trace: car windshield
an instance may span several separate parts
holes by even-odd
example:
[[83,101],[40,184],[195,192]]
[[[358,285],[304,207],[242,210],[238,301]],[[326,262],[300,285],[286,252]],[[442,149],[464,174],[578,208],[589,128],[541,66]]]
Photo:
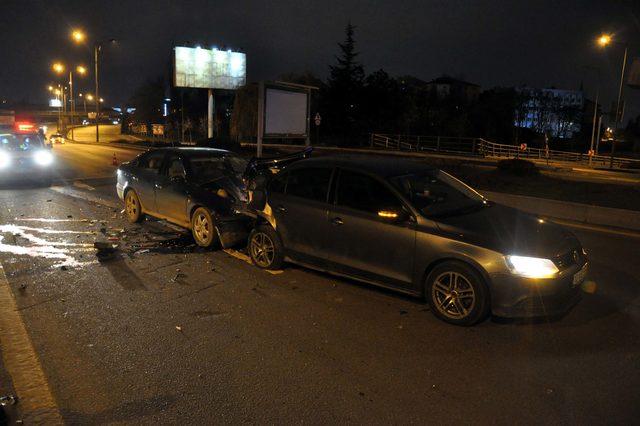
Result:
[[403,193],[422,214],[428,217],[440,217],[465,213],[488,205],[486,200],[478,193],[454,177],[440,170],[432,170],[421,173],[398,176],[390,179],[391,183]]
[[195,181],[200,183],[213,181],[231,175],[237,176],[242,174],[245,170],[247,162],[245,159],[236,155],[230,155],[218,156],[208,155],[206,156],[194,156],[190,158],[191,172],[191,178]]
[[37,134],[2,133],[0,133],[0,149],[15,151],[27,151],[41,148],[44,146],[42,141]]

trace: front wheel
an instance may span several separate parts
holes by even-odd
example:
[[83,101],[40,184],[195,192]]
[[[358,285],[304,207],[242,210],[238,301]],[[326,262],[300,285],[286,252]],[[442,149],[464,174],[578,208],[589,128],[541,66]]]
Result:
[[142,212],[140,200],[134,190],[129,190],[125,196],[125,211],[127,219],[131,223],[137,223],[143,220],[144,216]]
[[471,267],[461,262],[451,261],[436,266],[427,277],[425,285],[425,295],[432,311],[439,318],[451,324],[466,326],[472,325],[486,318],[489,312],[489,291],[482,277]]
[[284,261],[284,254],[282,242],[273,228],[269,226],[263,225],[251,231],[249,238],[249,252],[252,260],[255,265],[263,269],[273,270],[280,269]]
[[218,237],[213,218],[209,210],[203,207],[199,207],[193,213],[191,221],[191,228],[193,237],[197,245],[208,248],[214,246],[218,241]]

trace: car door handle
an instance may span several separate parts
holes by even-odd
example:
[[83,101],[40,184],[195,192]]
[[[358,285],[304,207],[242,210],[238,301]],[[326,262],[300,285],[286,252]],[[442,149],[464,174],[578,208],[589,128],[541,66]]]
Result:
[[340,217],[336,217],[332,219],[331,222],[333,225],[338,226],[343,225],[344,222],[343,221]]
[[277,210],[282,213],[286,213],[287,209],[284,206],[280,205],[276,207]]

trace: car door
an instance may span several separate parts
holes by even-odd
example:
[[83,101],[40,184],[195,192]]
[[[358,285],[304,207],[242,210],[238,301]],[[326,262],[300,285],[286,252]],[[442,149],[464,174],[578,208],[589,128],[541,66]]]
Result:
[[329,167],[305,167],[283,172],[274,179],[268,187],[268,202],[275,220],[276,230],[280,236],[288,255],[295,260],[320,265],[325,264],[327,257],[327,234],[329,227],[327,219],[329,210],[328,195],[333,169]]
[[168,156],[159,174],[155,184],[155,201],[157,210],[159,215],[173,222],[178,223],[183,225],[189,222],[187,215],[187,210],[188,186],[184,158],[180,155],[176,153],[171,153]]
[[[334,267],[345,273],[371,280],[388,282],[399,287],[409,287],[412,282],[416,232],[414,218],[404,204],[388,184],[370,175],[351,170],[341,169],[337,172],[337,178],[334,203],[328,217],[330,228],[328,233],[329,261]],[[388,211],[398,211],[403,212],[404,219],[393,221],[386,217]]]
[[145,211],[152,214],[157,212],[157,208],[155,202],[155,186],[167,152],[159,150],[150,152],[141,158],[138,162],[138,166],[135,170],[132,177],[133,182],[132,187],[136,192]]

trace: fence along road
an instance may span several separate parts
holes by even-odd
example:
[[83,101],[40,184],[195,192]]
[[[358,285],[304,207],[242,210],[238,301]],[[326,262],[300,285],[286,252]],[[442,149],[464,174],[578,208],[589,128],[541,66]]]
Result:
[[[394,135],[373,133],[370,137],[371,148],[378,148],[402,151],[427,152],[435,152],[460,155],[505,158],[523,158],[535,160],[546,160],[557,162],[577,163],[595,166],[608,166],[611,162],[610,156],[596,155],[592,156],[591,163],[587,154],[554,150],[547,150],[538,148],[529,148],[522,150],[518,146],[494,143],[481,138],[433,136],[403,135]],[[640,160],[614,157],[611,165],[615,168],[640,168]]]

